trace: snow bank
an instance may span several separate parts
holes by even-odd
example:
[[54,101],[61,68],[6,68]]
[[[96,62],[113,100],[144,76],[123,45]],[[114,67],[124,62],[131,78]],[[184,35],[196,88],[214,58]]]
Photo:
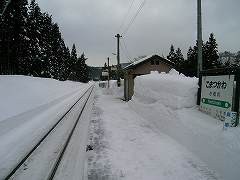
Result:
[[239,154],[240,150],[240,128],[231,128],[226,131],[223,128],[222,122],[199,111],[197,107],[187,108],[183,108],[194,106],[196,101],[197,85],[197,78],[189,78],[182,75],[171,69],[170,73],[166,74],[153,73],[148,75],[137,77],[135,81],[135,92],[132,100],[128,102],[128,106],[149,122],[149,126],[157,132],[164,133],[178,142],[196,155],[213,170],[223,178],[221,179],[234,180],[238,180],[240,176],[240,158]]
[[176,70],[172,69],[169,73],[165,73],[151,72],[151,74],[139,76],[134,80],[134,94],[133,99],[136,99],[141,102],[145,104],[150,104],[159,102],[160,103],[173,109],[180,109],[186,107],[193,107],[196,103],[198,84],[198,78],[193,78],[187,77],[182,74],[179,74]]
[[69,81],[58,81],[53,79],[22,76],[7,76],[1,75],[0,78],[0,121],[2,120],[21,113],[50,102],[54,100],[64,96],[72,93],[82,87],[83,84]]

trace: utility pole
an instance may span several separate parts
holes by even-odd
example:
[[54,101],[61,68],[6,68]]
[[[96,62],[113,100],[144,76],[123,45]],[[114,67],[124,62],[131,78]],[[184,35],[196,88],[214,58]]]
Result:
[[198,78],[200,75],[200,71],[202,71],[202,44],[203,46],[202,37],[202,21],[201,4],[201,0],[197,0],[197,38],[198,54],[198,61],[197,74]]
[[121,34],[118,34],[114,37],[117,37],[117,84],[119,88],[120,86],[120,50],[119,46],[120,38],[123,37],[119,35]]
[[109,87],[109,83],[110,77],[110,73],[109,60],[109,56],[107,59],[108,71],[108,89]]

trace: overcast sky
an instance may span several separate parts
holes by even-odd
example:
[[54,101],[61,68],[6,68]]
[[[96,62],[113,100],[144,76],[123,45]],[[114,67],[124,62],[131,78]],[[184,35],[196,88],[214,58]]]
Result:
[[[128,16],[126,16],[132,0],[37,0],[43,12],[48,12],[52,14],[53,18],[59,25],[65,41],[67,45],[71,48],[74,42],[77,48],[78,54],[85,53],[88,58],[87,64],[96,66],[104,64],[108,55],[111,59],[111,64],[116,64],[116,57],[111,54],[116,52],[116,40],[115,35],[124,31],[139,7],[143,0],[134,0],[134,3]],[[182,49],[184,56],[186,56],[187,49],[195,43],[197,35],[197,0],[146,0],[144,7],[128,30],[123,36],[121,54],[121,62],[128,62],[128,58],[133,58],[142,55],[147,55],[155,53],[166,56],[168,53],[171,44]],[[235,52],[240,50],[240,22],[239,24],[240,13],[239,9],[240,5],[240,0],[202,0],[203,28],[203,41],[207,40],[211,31],[215,34],[220,52],[227,50]]]

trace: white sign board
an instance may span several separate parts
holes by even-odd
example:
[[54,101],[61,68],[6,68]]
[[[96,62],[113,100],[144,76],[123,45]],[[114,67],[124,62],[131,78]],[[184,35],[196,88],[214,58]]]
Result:
[[224,113],[227,112],[232,111],[233,88],[234,86],[234,75],[222,75],[218,76],[203,76],[202,79],[201,100],[200,105],[200,109],[205,112],[212,116],[221,120],[225,119]]

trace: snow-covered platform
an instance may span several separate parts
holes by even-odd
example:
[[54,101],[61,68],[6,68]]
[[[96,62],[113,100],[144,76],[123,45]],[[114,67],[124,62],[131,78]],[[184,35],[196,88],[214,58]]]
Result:
[[106,94],[105,89],[100,89],[95,97],[94,114],[91,124],[90,135],[90,143],[92,143],[94,150],[89,156],[88,176],[89,180],[108,179],[123,179],[130,180],[134,179],[143,180],[156,180],[160,179],[167,180],[177,180],[182,179],[186,180],[195,179],[222,179],[202,161],[185,147],[159,129],[153,128],[154,124],[143,117],[130,108],[129,104],[114,96]]
[[134,82],[135,84],[134,94],[131,101],[125,102],[120,99],[124,95],[118,93],[123,91],[110,82],[110,89],[99,89],[98,94],[95,98],[94,115],[91,126],[90,141],[95,147],[93,152],[89,159],[89,180],[102,179],[152,179],[156,180],[161,179],[215,179],[238,180],[240,176],[240,127],[224,130],[222,121],[213,118],[199,111],[198,106],[196,106],[197,83],[199,79],[186,77],[172,69],[169,74],[163,73],[159,74],[154,72],[150,74],[137,77]]

